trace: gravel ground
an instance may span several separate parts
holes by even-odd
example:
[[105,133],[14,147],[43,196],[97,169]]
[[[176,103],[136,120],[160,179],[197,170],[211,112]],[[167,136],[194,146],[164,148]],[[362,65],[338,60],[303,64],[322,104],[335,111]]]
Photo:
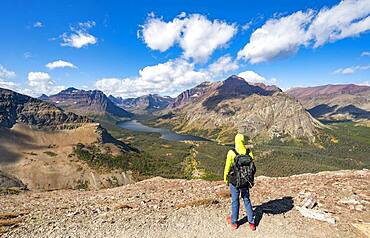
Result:
[[[253,233],[245,224],[232,231],[225,219],[230,211],[230,199],[228,189],[221,181],[211,182],[200,180],[170,180],[159,177],[120,187],[95,191],[62,190],[47,192],[27,192],[16,195],[0,195],[0,237],[7,237],[265,237],[366,237],[366,232],[369,228],[370,217],[369,213],[370,199],[370,172],[367,170],[353,171],[324,172],[316,174],[308,174],[279,178],[258,177],[255,186],[250,192],[258,224],[257,230]],[[335,218],[337,223],[333,224],[304,217],[295,207],[300,206],[306,197],[312,197],[317,203],[314,211],[323,211]],[[245,215],[242,208],[241,215]]]

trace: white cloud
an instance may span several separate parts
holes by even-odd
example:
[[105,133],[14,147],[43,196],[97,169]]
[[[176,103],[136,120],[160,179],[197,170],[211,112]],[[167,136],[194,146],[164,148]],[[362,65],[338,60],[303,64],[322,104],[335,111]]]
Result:
[[65,88],[66,87],[62,86],[55,85],[55,83],[51,78],[49,74],[45,72],[29,72],[27,81],[29,88],[24,90],[24,94],[25,93],[32,96],[39,96],[42,94],[46,94],[48,95],[57,93]]
[[18,90],[19,88],[17,84],[13,82],[9,81],[6,81],[0,78],[0,88],[4,88],[12,90]]
[[361,83],[358,85],[369,86],[370,86],[370,81],[365,81]]
[[270,19],[260,28],[253,32],[250,38],[250,42],[240,51],[238,53],[238,58],[244,58],[248,60],[252,63],[258,63],[270,60],[278,56],[290,54],[296,52],[301,45],[307,44],[307,40],[305,36],[305,30],[312,17],[313,13],[314,12],[310,11],[304,13],[300,11],[288,16],[277,19]]
[[247,70],[249,71],[245,71],[238,74],[238,76],[245,79],[246,81],[251,82],[262,82],[266,81],[266,79],[260,75],[253,71]]
[[96,44],[97,40],[94,36],[86,32],[81,31],[77,31],[69,35],[67,34],[63,34],[62,37],[64,42],[60,44],[63,46],[68,46],[76,48],[81,48],[90,44]]
[[345,74],[343,75],[353,74],[355,72],[353,68],[349,67],[345,68],[340,68],[334,71],[333,73],[336,74]]
[[182,36],[180,40],[180,45],[184,52],[184,56],[187,58],[192,58],[197,61],[204,61],[218,48],[222,47],[235,35],[237,31],[237,27],[233,24],[228,24],[225,22],[219,20],[209,21],[205,16],[194,14],[187,19],[183,29]]
[[167,50],[175,44],[178,43],[183,50],[184,57],[188,59],[191,58],[198,62],[207,60],[212,53],[217,49],[225,46],[229,41],[237,32],[237,26],[234,24],[229,24],[223,21],[217,20],[210,21],[204,15],[194,14],[188,16],[184,13],[181,14],[172,20],[173,21],[166,22],[161,18],[156,18],[152,13],[137,35],[142,38],[149,48],[163,52]]
[[16,74],[14,71],[8,70],[5,68],[0,64],[0,78],[13,78],[17,75]]
[[40,21],[38,21],[34,23],[33,26],[35,28],[40,28],[44,27],[43,23]]
[[227,55],[224,55],[217,59],[214,63],[210,64],[208,68],[209,72],[215,75],[222,73],[231,72],[229,71],[237,70],[239,67],[237,61],[233,60],[231,56]]
[[242,25],[241,29],[243,30],[241,31],[248,31],[246,30],[250,29],[251,25],[252,25],[252,21],[251,21],[247,23],[243,25]]
[[348,75],[352,74],[356,72],[370,69],[370,65],[358,65],[356,66],[348,67],[344,68],[340,68],[336,69],[333,73],[335,74],[339,74]]
[[121,79],[117,78],[104,78],[97,81],[95,85],[98,89],[103,91],[108,94],[125,97],[135,97],[151,93],[154,93],[166,95],[176,95],[184,89],[202,82],[211,79],[208,72],[201,70],[195,70],[194,63],[190,63],[183,59],[175,59],[177,60],[172,60],[152,66],[145,67],[139,71],[139,77]]
[[[205,81],[210,81],[221,76],[226,72],[238,69],[239,67],[236,61],[235,61],[228,55],[226,55],[221,57],[206,68],[195,69],[195,62],[191,63],[186,60],[181,58],[174,60],[172,60],[152,66],[148,66],[141,69],[136,77],[120,78],[103,78],[95,82],[95,87],[109,95],[119,96],[124,98],[131,97],[136,97],[154,93],[164,95],[176,96],[181,92]],[[239,74],[239,76],[244,78],[249,82],[255,83],[276,84],[276,78],[267,79],[260,75],[252,71],[246,71]]]
[[86,22],[82,22],[78,23],[79,26],[84,29],[88,29],[93,27],[97,24],[93,21],[88,21]]
[[254,83],[260,83],[271,84],[275,84],[277,80],[275,78],[267,79],[264,77],[253,71],[249,70],[242,72],[237,75],[238,76],[245,79],[247,82]]
[[48,68],[52,70],[52,69],[68,67],[71,68],[78,68],[75,65],[69,62],[61,60],[56,60],[58,61],[51,62],[45,65]]
[[23,56],[25,59],[29,59],[33,57],[31,52],[25,52],[23,55]]
[[330,8],[323,7],[318,13],[310,9],[305,12],[299,11],[287,16],[279,18],[274,18],[267,21],[264,25],[253,32],[248,43],[244,47],[238,54],[238,58],[243,58],[252,63],[258,63],[271,60],[289,54],[295,53],[301,46],[312,47],[316,48],[328,42],[333,42],[344,38],[356,36],[370,30],[370,0],[343,0],[338,4]]
[[361,53],[361,56],[370,56],[370,52],[369,51],[365,51]]
[[330,8],[322,8],[311,23],[307,33],[309,38],[315,42],[314,47],[321,46],[327,42],[331,42],[348,37],[355,36],[370,29],[370,0],[344,0],[337,5]]
[[[154,18],[154,14],[153,17],[150,17],[142,28],[142,38],[149,48],[163,52],[169,49],[180,37],[181,29],[183,26],[183,22],[180,18],[176,18],[172,21],[165,23],[162,19]],[[139,35],[140,37],[140,32]]]
[[81,48],[90,44],[93,45],[97,43],[97,38],[86,31],[89,29],[95,26],[95,22],[91,21],[89,21],[87,22],[78,23],[78,27],[72,27],[70,28],[72,32],[68,34],[69,33],[62,33],[61,37],[63,41],[61,44],[63,46],[68,46],[76,48]]

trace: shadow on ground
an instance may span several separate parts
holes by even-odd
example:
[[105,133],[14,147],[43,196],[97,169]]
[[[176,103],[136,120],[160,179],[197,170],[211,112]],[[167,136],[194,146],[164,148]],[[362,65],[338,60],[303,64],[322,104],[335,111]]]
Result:
[[[289,197],[285,197],[278,199],[273,200],[260,204],[262,205],[255,206],[254,212],[255,216],[255,225],[258,226],[264,214],[270,214],[274,215],[281,214],[285,213],[291,210],[294,206],[294,202],[292,197],[288,196]],[[239,221],[240,225],[244,224],[248,222],[246,215],[244,218]]]

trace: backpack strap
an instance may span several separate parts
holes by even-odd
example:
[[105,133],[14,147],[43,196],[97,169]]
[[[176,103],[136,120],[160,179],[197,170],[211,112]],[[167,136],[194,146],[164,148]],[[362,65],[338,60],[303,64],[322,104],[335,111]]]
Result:
[[236,165],[238,161],[239,156],[238,158],[239,154],[234,147],[231,149],[235,154],[236,155],[234,159],[234,163],[232,163]]

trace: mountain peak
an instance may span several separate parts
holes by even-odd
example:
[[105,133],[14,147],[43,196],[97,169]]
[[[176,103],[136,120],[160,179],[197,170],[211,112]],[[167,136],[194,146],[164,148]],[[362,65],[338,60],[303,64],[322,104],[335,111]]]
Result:
[[49,98],[46,94],[42,94],[39,98],[38,96],[38,99],[43,100],[47,100]]
[[60,106],[79,113],[86,114],[103,114],[107,113],[115,116],[124,117],[130,117],[132,114],[119,107],[114,104],[102,91],[98,90],[90,90],[88,91],[75,89],[77,88],[70,87],[56,94],[49,97],[48,100]]
[[230,76],[225,80],[243,80],[245,79],[236,75],[232,75]]
[[68,87],[68,88],[61,91],[60,93],[63,92],[72,92],[79,91],[79,90],[73,87]]

